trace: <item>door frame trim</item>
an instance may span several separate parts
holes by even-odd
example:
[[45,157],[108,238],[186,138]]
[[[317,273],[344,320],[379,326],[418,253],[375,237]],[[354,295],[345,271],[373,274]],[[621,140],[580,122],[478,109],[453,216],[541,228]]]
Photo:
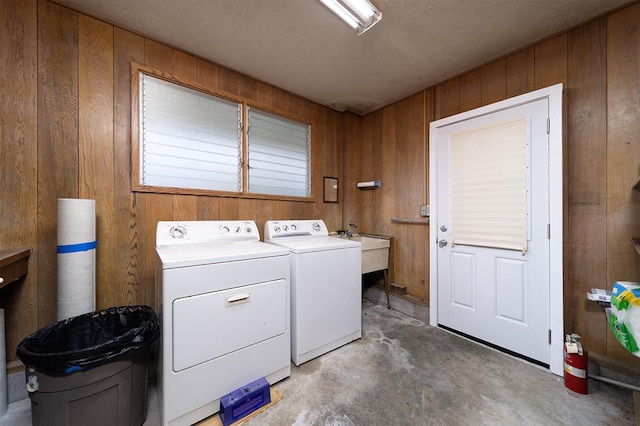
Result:
[[429,130],[429,192],[430,216],[429,245],[430,258],[429,291],[430,326],[438,327],[438,296],[437,281],[438,253],[436,241],[438,221],[437,212],[437,183],[436,136],[438,128],[541,99],[548,99],[550,123],[549,128],[549,206],[551,234],[550,238],[549,281],[550,285],[549,294],[549,322],[551,333],[550,358],[549,371],[560,376],[564,375],[563,360],[564,329],[563,318],[564,311],[563,302],[563,185],[563,87],[561,83],[541,89],[431,122]]

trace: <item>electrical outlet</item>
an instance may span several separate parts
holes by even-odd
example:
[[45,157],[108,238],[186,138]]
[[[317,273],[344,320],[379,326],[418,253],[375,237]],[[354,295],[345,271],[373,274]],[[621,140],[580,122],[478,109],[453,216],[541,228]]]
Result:
[[428,217],[430,214],[430,209],[428,205],[422,205],[421,204],[420,215],[424,217]]

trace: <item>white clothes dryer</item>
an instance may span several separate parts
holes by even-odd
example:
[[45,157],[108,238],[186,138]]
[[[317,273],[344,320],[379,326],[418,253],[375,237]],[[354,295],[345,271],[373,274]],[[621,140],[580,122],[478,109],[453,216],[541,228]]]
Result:
[[284,247],[290,251],[291,279],[291,358],[296,365],[301,364],[361,337],[362,288],[361,283],[361,243],[329,237],[327,228],[323,220],[288,220],[265,222],[264,240],[269,243]]
[[254,221],[158,222],[156,240],[157,263],[156,276],[156,305],[160,311],[161,341],[158,362],[158,385],[162,425],[191,425],[219,411],[219,402],[221,397],[262,377],[272,384],[290,375],[290,270],[288,250],[259,241],[259,232]]

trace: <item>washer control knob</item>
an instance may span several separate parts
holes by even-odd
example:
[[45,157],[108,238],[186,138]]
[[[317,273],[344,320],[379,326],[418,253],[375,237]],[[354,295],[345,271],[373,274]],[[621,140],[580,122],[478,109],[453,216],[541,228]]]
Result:
[[298,229],[298,228],[297,224],[291,224],[290,228],[292,232],[293,231],[297,231]]
[[230,232],[230,228],[228,226],[224,225],[223,225],[221,226],[220,227],[220,231],[222,234],[226,234]]
[[248,226],[249,227],[246,227],[245,231],[247,234],[251,234],[252,232],[252,228]]
[[240,226],[236,226],[234,230],[235,233],[238,234],[242,233],[242,228]]
[[321,227],[319,223],[315,222],[312,225],[312,229],[317,232],[319,232],[321,229]]
[[179,226],[174,226],[170,228],[169,233],[172,238],[181,239],[185,237],[187,233],[187,231],[185,227],[181,226],[177,225]]
[[289,226],[287,225],[283,225],[283,231],[287,232],[289,230]]
[[275,226],[273,229],[275,233],[279,233],[281,230],[282,229],[278,226]]

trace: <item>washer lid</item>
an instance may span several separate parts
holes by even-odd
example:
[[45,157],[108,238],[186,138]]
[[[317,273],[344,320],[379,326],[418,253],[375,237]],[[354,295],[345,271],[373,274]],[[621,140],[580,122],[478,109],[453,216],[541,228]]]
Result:
[[162,265],[162,269],[169,269],[245,260],[265,258],[280,256],[286,256],[290,253],[287,249],[258,241],[240,241],[236,242],[213,243],[197,244],[189,244],[159,247],[155,248]]
[[288,248],[292,252],[297,254],[333,250],[351,249],[355,248],[360,249],[362,244],[358,241],[346,240],[328,236],[326,237],[294,237],[280,238],[267,241],[269,243]]

